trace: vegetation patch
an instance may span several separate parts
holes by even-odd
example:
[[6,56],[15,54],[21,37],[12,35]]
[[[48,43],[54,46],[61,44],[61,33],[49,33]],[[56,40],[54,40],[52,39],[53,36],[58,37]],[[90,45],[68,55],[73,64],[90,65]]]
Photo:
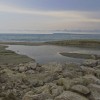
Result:
[[68,46],[74,46],[87,47],[99,47],[100,45],[100,40],[64,40],[62,41],[58,41],[46,42],[49,44],[55,45]]
[[28,62],[34,60],[24,55],[21,55],[17,54],[14,52],[10,50],[6,50],[6,48],[7,46],[0,45],[0,64],[16,64]]
[[75,58],[88,59],[96,59],[98,57],[96,56],[100,57],[97,55],[87,54],[75,53],[60,53],[61,55],[69,57]]

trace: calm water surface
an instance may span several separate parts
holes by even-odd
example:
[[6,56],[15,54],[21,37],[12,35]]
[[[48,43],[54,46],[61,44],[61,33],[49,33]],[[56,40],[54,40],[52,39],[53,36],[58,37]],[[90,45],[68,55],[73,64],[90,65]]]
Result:
[[8,45],[10,46],[6,49],[14,51],[19,54],[26,55],[29,57],[30,57],[36,60],[36,62],[40,63],[41,64],[47,63],[50,62],[56,62],[54,61],[62,63],[69,62],[75,62],[80,63],[85,59],[80,59],[68,57],[63,56],[58,53],[61,52],[74,52],[83,53],[98,54],[100,55],[100,50],[98,49],[85,48],[73,47],[56,46],[50,45],[35,46],[31,46],[17,45]]

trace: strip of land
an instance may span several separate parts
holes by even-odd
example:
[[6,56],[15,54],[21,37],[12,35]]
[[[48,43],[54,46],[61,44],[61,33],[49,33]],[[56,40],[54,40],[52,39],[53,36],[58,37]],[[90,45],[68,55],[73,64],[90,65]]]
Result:
[[25,45],[34,46],[38,46],[46,44],[47,43],[41,42],[0,42],[0,44],[5,45]]
[[100,45],[100,40],[94,40],[90,39],[92,40],[84,39],[86,40],[82,39],[80,40],[66,40],[58,41],[44,42],[0,42],[0,44],[7,45],[29,45],[34,46],[47,45],[54,45],[67,46],[74,46],[87,47],[99,47]]
[[76,58],[87,59],[100,59],[100,56],[99,55],[91,54],[86,54],[76,53],[72,53],[62,52],[64,53],[59,53],[62,55],[68,57]]
[[28,62],[34,60],[24,55],[21,55],[17,54],[14,52],[10,50],[6,50],[7,46],[0,45],[0,65],[3,64],[8,64],[13,65],[14,64],[15,65],[16,64]]
[[[94,49],[100,49],[100,40],[64,40],[62,41],[58,41],[46,42],[49,44],[53,45],[66,46],[71,46],[80,47],[85,48],[83,47],[90,48],[94,48],[92,49],[96,48]],[[60,54],[67,57],[79,58],[84,59],[95,59],[95,56],[98,60],[99,59],[100,59],[100,58],[98,58],[100,56],[98,55],[87,54],[77,53],[73,53],[64,52],[60,53]]]
[[57,41],[47,42],[47,44],[57,45],[64,46],[73,46],[86,47],[95,47],[100,48],[100,40],[89,40],[85,39],[87,40],[67,40]]

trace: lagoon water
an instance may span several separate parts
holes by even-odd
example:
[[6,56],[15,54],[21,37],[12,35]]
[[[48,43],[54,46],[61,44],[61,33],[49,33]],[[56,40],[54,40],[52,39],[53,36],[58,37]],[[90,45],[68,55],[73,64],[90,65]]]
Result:
[[40,63],[41,64],[52,62],[58,62],[62,63],[71,62],[75,62],[79,63],[83,62],[84,59],[80,59],[68,57],[63,56],[58,53],[61,52],[74,52],[81,53],[85,53],[90,54],[88,53],[93,54],[99,54],[100,56],[100,51],[99,49],[83,48],[77,47],[59,46],[49,45],[33,46],[16,45],[15,45],[8,45],[10,46],[6,49],[14,51],[19,54],[26,55],[36,60],[36,62]]

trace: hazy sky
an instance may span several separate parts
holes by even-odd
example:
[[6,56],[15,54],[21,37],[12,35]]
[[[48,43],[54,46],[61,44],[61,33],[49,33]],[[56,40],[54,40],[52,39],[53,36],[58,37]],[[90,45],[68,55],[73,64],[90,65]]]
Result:
[[28,33],[28,32],[32,33],[35,30],[62,30],[66,29],[71,30],[77,29],[88,30],[94,30],[99,29],[100,31],[100,0],[0,0],[0,33],[9,32],[17,32],[21,33],[24,32]]

